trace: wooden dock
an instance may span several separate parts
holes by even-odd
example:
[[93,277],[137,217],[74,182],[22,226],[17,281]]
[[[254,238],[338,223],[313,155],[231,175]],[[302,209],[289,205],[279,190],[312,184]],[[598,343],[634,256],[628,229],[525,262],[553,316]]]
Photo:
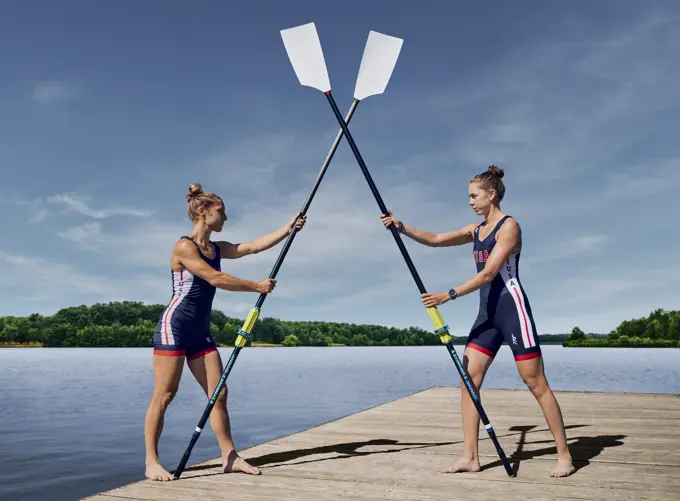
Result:
[[451,465],[462,451],[462,428],[460,420],[460,390],[456,388],[432,388],[425,391],[366,410],[317,427],[244,450],[239,453],[264,471],[260,476],[221,473],[218,459],[188,467],[179,480],[163,483],[146,480],[86,498],[91,501],[150,500],[366,500],[475,500],[680,500],[680,395],[555,392],[564,414],[570,447],[577,471],[570,477],[557,479],[549,477],[556,460],[556,451],[539,406],[528,391],[482,389],[482,402],[502,445],[518,475],[514,479],[507,476],[484,429],[480,428],[480,452],[482,471],[475,474],[443,474],[438,471]]

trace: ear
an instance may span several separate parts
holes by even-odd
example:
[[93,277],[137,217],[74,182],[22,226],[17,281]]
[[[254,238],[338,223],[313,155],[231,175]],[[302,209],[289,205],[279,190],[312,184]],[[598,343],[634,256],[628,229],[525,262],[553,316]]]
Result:
[[497,199],[497,193],[495,189],[492,188],[487,191],[490,200],[493,201]]

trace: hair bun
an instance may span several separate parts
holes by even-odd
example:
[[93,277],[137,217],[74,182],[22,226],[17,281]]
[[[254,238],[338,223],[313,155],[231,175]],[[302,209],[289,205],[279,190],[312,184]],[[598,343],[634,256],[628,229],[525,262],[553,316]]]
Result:
[[202,193],[202,187],[200,183],[192,183],[189,187],[189,193],[186,197],[187,201],[189,201],[197,196],[201,193]]
[[496,166],[492,165],[488,167],[488,172],[501,179],[504,175],[504,171]]

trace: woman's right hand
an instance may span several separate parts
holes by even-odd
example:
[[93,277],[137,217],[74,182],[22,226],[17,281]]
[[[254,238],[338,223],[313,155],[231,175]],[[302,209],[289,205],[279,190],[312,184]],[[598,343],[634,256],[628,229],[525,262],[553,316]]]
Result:
[[392,211],[388,210],[387,215],[381,215],[380,217],[383,223],[388,230],[390,226],[390,225],[394,224],[398,231],[400,228],[400,221],[392,215]]
[[267,278],[256,283],[256,292],[263,293],[267,294],[273,291],[275,287],[277,282],[275,279],[271,279]]

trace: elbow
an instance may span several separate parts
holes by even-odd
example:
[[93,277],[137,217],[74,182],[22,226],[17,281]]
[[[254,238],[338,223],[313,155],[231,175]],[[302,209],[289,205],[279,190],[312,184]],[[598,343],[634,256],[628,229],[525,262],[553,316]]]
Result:
[[482,276],[483,284],[486,285],[491,283],[497,273],[493,271],[490,270],[486,271],[486,270],[482,272]]
[[212,273],[207,277],[206,276],[206,281],[211,285],[215,287],[220,287],[220,279],[223,274],[221,272],[215,271]]
[[239,255],[240,257],[257,254],[262,251],[254,242],[250,242],[239,245]]

